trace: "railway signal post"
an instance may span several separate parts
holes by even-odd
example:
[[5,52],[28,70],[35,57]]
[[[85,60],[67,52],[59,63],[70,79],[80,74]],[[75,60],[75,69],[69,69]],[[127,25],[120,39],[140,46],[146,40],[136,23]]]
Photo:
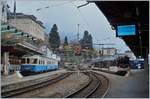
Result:
[[79,72],[81,58],[80,55],[81,57],[81,50],[80,46],[75,46],[74,50],[74,54],[76,59],[75,59],[77,66],[77,73],[79,77],[79,73],[80,71]]

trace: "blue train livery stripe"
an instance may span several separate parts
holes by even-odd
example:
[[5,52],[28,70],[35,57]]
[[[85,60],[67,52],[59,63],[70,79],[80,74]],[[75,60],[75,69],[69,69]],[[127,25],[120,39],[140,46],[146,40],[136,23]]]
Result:
[[58,69],[58,65],[56,64],[50,64],[46,65],[38,64],[39,65],[33,64],[25,64],[21,65],[21,71],[25,72],[23,71],[37,72],[41,72],[50,70],[54,70]]

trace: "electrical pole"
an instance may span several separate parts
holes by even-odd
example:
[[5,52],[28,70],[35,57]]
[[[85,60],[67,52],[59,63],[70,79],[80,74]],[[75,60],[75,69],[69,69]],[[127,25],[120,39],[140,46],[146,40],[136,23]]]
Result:
[[15,28],[16,26],[16,0],[14,0],[14,14],[15,24]]
[[[77,60],[77,63],[78,73],[77,73],[79,77],[79,68],[80,60],[80,56],[76,56]],[[77,24],[78,29],[77,36],[78,44],[78,48],[80,46],[79,37],[79,25],[81,24]]]
[[142,47],[143,49],[142,45],[141,32],[141,24],[139,20],[139,11],[138,7],[136,7],[136,11],[137,19],[138,29],[139,35],[139,39],[140,51],[141,58],[143,55],[142,54],[143,50]]
[[77,24],[78,28],[77,37],[78,43],[79,41],[79,25],[81,24]]

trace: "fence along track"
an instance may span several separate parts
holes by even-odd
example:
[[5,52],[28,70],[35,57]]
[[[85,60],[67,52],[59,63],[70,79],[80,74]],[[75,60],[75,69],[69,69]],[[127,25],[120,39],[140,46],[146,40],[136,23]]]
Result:
[[13,90],[0,93],[2,94],[0,95],[4,98],[15,96],[19,94],[25,93],[25,92],[34,90],[48,85],[51,84],[52,84],[61,80],[67,77],[71,74],[73,73],[65,73],[67,74],[63,74],[57,77],[50,80],[45,81],[37,84],[25,87]]

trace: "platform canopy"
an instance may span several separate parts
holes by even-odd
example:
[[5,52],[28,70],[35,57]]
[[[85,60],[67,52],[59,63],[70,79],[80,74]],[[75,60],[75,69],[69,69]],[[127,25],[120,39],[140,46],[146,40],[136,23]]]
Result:
[[[133,52],[136,56],[148,57],[149,43],[149,1],[92,1],[90,2],[94,2],[97,6],[103,13],[109,22],[112,27],[112,29],[116,29],[116,26],[119,24],[134,24],[138,27],[137,30],[139,35],[131,36],[127,37],[129,36],[122,37],[122,38]],[[141,36],[141,40],[140,42],[140,38]]]
[[31,35],[29,35],[29,34],[17,29],[14,27],[6,23],[2,23],[1,26],[1,50],[2,54],[5,52],[9,52],[10,55],[16,56],[20,57],[27,53],[32,55],[33,54],[38,54],[42,55],[46,53],[43,52],[40,52],[39,50],[40,46],[39,46],[40,44],[36,38]]

